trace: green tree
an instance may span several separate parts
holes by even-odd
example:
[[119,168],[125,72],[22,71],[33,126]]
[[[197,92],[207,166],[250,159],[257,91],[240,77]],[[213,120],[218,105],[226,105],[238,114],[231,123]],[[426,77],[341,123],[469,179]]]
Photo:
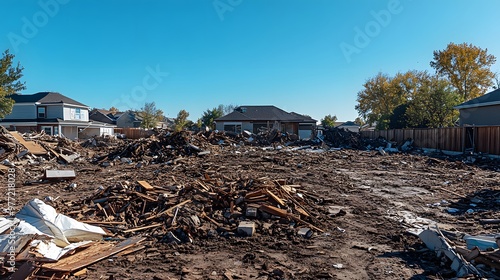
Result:
[[13,66],[14,55],[10,54],[8,49],[3,54],[3,56],[0,60],[0,118],[3,118],[7,115],[11,113],[14,102],[9,96],[17,93],[22,90],[26,89],[25,83],[18,80],[23,76],[22,72],[24,68],[18,62],[17,66]]
[[163,112],[163,111],[156,108],[155,102],[151,102],[149,103],[145,103],[144,107],[139,111],[137,113],[140,118],[142,118],[141,127],[147,129],[153,128],[157,126],[158,122],[162,121],[164,119]]
[[201,129],[203,125],[203,122],[201,118],[200,118],[196,121],[197,122],[193,124],[197,129]]
[[234,109],[238,107],[238,105],[234,105],[232,104],[226,105],[220,104],[217,108],[218,110],[222,112],[223,115],[226,115],[234,111]]
[[[176,131],[180,131],[187,127],[188,127],[190,121],[187,118],[189,117],[189,113],[187,111],[183,110],[182,110],[177,114],[177,118],[175,118],[174,123],[174,130]],[[191,123],[192,125],[192,122]]]
[[406,115],[409,104],[405,103],[398,106],[394,109],[392,114],[389,119],[389,129],[400,129],[409,127],[408,120],[408,116]]
[[446,49],[442,50],[434,51],[433,56],[433,60],[430,64],[440,76],[446,77],[464,101],[467,101],[482,95],[492,86],[494,74],[489,68],[496,62],[496,57],[487,53],[487,49],[482,49],[471,44],[464,43],[459,44],[449,43]]
[[499,72],[495,72],[494,75],[493,84],[494,82],[493,86],[493,89],[500,89],[500,74]]
[[357,99],[358,103],[355,107],[361,117],[371,124],[377,122],[377,129],[388,129],[390,116],[396,107],[406,102],[406,101],[412,93],[414,86],[412,82],[418,78],[413,76],[415,76],[415,72],[410,71],[402,74],[398,73],[395,77],[391,77],[386,74],[379,73],[374,77],[367,80],[363,85],[364,89],[358,93]]
[[335,126],[335,121],[336,123],[337,119],[336,115],[333,116],[329,114],[330,115],[326,115],[322,120],[321,118],[321,125],[326,128],[330,128]]
[[119,111],[116,107],[112,106],[114,107],[109,108],[108,112],[109,110],[111,114],[114,115]]
[[203,125],[212,129],[215,129],[215,119],[216,119],[223,116],[224,115],[222,109],[220,105],[219,107],[211,109],[207,109],[203,114],[201,118]]
[[354,120],[354,124],[355,123],[360,126],[363,126],[365,123],[362,118],[358,117]]
[[413,127],[430,127],[432,128],[453,126],[458,118],[458,111],[453,108],[462,101],[461,97],[454,91],[449,81],[436,77],[431,77],[419,88],[419,92],[414,99],[410,101],[406,113],[409,125]]

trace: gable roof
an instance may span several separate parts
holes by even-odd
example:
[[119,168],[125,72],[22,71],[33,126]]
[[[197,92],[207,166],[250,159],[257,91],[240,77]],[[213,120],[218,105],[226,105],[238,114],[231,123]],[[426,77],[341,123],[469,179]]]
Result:
[[118,113],[116,114],[115,115],[116,120],[117,120],[123,117],[128,117],[129,120],[133,122],[142,122],[142,119],[144,119],[135,112],[136,111],[130,110],[126,110],[128,111]]
[[7,97],[12,99],[17,103],[32,103],[39,102],[42,104],[55,104],[60,103],[76,105],[85,107],[89,107],[88,106],[75,100],[65,96],[59,93],[53,92],[40,92],[38,93],[25,95],[23,94],[14,94]]
[[453,108],[457,109],[462,109],[480,107],[496,105],[500,105],[500,89],[498,89],[491,92],[476,98],[463,103],[458,105]]
[[110,124],[115,124],[116,122],[116,120],[112,118],[107,114],[105,114],[105,112],[106,110],[95,109],[91,111],[89,115],[89,119],[94,120],[92,121],[97,121]]
[[267,105],[263,106],[240,106],[234,109],[234,111],[226,115],[216,119],[215,121],[275,121],[298,122],[305,122],[314,123],[317,121],[310,117],[299,114],[293,112],[289,113],[281,109],[271,105]]
[[352,121],[346,121],[348,122],[344,122],[338,125],[339,126],[355,126],[359,127],[360,126],[356,123]]

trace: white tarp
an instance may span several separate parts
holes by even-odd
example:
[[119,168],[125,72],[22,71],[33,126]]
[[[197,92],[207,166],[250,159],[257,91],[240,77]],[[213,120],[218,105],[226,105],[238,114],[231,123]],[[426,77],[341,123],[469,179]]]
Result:
[[54,238],[54,242],[60,247],[64,247],[70,244],[70,242],[76,242],[88,240],[97,240],[102,239],[102,236],[106,234],[102,228],[82,223],[62,214],[58,214],[54,208],[46,204],[42,201],[38,199],[33,199],[26,204],[16,215],[16,218],[23,220],[30,224],[45,234]]
[[45,257],[56,260],[68,252],[80,246],[87,244],[93,240],[101,240],[106,233],[102,228],[79,222],[67,216],[57,213],[55,209],[49,205],[38,199],[32,199],[16,214],[16,218],[8,219],[0,216],[0,233],[7,232],[8,229],[15,229],[7,234],[0,234],[0,252],[8,253],[14,247],[17,255],[24,248],[27,243],[31,241],[30,246],[34,247],[36,251]]
[[57,260],[69,252],[79,247],[87,244],[93,241],[83,241],[71,244],[63,248],[59,247],[53,242],[45,240],[33,240],[30,244],[30,246],[34,247],[36,251],[45,257],[50,259]]

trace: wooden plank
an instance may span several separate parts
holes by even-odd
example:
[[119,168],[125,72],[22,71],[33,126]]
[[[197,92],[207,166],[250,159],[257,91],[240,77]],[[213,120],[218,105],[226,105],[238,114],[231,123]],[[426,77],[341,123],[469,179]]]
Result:
[[88,271],[87,270],[85,267],[84,269],[82,269],[74,273],[73,272],[73,276],[79,277],[80,276],[86,275]]
[[128,224],[126,222],[110,221],[111,222],[105,221],[80,221],[82,222],[90,224],[94,224],[111,225],[124,225]]
[[283,200],[273,193],[271,191],[267,190],[266,189],[267,194],[276,202],[280,205],[284,207],[286,206],[286,204]]
[[282,209],[269,205],[261,205],[259,209],[270,214],[284,218],[289,218],[288,214],[286,210]]
[[19,132],[15,131],[11,131],[10,134],[32,154],[37,155],[43,155],[47,154],[47,152],[42,146],[37,143],[33,141],[26,141]]
[[126,230],[123,231],[123,233],[126,233],[138,231],[151,228],[162,226],[162,224],[161,223],[157,223],[155,224],[154,224],[146,226],[139,227]]
[[29,278],[33,273],[35,271],[36,267],[35,263],[31,262],[26,262],[20,266],[18,270],[11,275],[10,276],[8,279],[11,280],[20,280],[29,279]]
[[6,166],[2,164],[0,164],[0,171],[6,171],[11,167]]
[[162,215],[171,211],[176,208],[188,203],[191,202],[191,198],[180,203],[165,210],[155,215],[149,217],[145,220],[151,220],[161,216]]
[[155,202],[158,200],[155,198],[153,198],[147,195],[137,192],[134,192],[132,193],[144,199],[150,201]]
[[45,173],[45,178],[48,179],[72,179],[76,178],[76,174],[74,170],[68,170],[46,170]]
[[146,237],[139,237],[135,236],[137,237],[132,237],[125,240],[115,246],[111,243],[97,243],[84,250],[62,259],[55,263],[45,264],[42,267],[49,270],[58,271],[71,272],[79,270],[85,267],[109,257],[122,251],[135,246],[146,239]]
[[154,187],[150,185],[147,181],[137,181],[138,184],[142,186],[145,190],[154,190]]

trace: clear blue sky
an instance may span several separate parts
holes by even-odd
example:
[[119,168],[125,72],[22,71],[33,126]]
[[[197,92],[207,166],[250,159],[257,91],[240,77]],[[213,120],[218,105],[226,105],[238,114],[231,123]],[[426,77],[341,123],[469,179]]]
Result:
[[[194,122],[207,109],[223,104],[252,105],[275,105],[285,110],[309,115],[318,120],[328,114],[336,114],[341,121],[354,120],[357,116],[355,109],[357,93],[366,79],[375,75],[380,71],[393,75],[398,71],[416,70],[430,70],[429,64],[434,50],[444,49],[448,43],[471,43],[482,48],[487,48],[490,53],[500,58],[498,13],[500,6],[499,0],[466,1],[462,0],[435,1],[387,0],[342,1],[337,0],[116,0],[2,0],[0,6],[2,13],[0,28],[0,50],[10,49],[24,68],[25,93],[44,91],[57,91],[92,107],[108,108],[114,105],[120,109],[138,109],[151,100],[170,117],[175,117],[180,109],[186,109]],[[499,62],[492,69],[500,71]]]

